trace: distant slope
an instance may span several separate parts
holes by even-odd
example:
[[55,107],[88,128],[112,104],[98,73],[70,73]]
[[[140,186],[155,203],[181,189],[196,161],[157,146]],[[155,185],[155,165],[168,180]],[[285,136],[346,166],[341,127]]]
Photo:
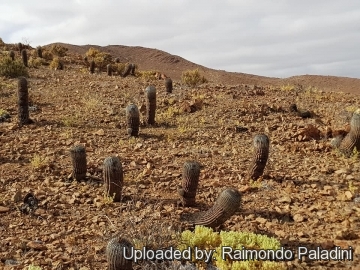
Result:
[[[84,55],[92,47],[109,53],[114,57],[119,57],[124,62],[132,62],[138,64],[140,70],[156,70],[164,73],[175,80],[180,80],[182,72],[186,70],[198,68],[201,72],[211,82],[233,85],[239,84],[274,85],[300,84],[306,87],[313,86],[324,91],[340,91],[345,92],[360,93],[360,79],[333,76],[307,75],[295,76],[283,79],[267,77],[237,72],[228,72],[221,70],[211,69],[191,62],[179,56],[170,54],[160,50],[135,46],[111,45],[106,46],[88,45],[74,45],[62,43],[56,43],[68,48],[69,52]],[[45,46],[51,46],[51,44]]]

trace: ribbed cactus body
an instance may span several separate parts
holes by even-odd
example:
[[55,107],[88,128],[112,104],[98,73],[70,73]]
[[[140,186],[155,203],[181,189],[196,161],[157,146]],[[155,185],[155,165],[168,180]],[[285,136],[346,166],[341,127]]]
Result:
[[156,89],[152,84],[145,89],[146,103],[146,123],[150,125],[156,124],[155,123],[156,105]]
[[11,50],[9,53],[9,55],[13,62],[15,59],[15,55],[14,51]]
[[357,109],[353,114],[353,115],[350,122],[350,131],[343,139],[340,143],[339,145],[339,149],[345,156],[350,157],[355,147],[360,153],[360,109]]
[[18,49],[20,53],[22,53],[20,52],[24,49],[24,45],[23,44],[19,42],[18,45]]
[[212,208],[205,212],[200,214],[193,222],[194,225],[201,225],[213,228],[218,227],[231,217],[239,208],[241,203],[241,193],[237,190],[232,188],[228,188],[221,193],[214,204]]
[[73,168],[72,175],[73,178],[78,181],[82,180],[86,178],[87,167],[87,163],[85,147],[82,145],[78,145],[70,149],[70,154]]
[[18,80],[18,118],[20,126],[28,124],[32,122],[29,118],[29,114],[28,95],[28,86],[27,79],[24,77],[20,77]]
[[135,65],[131,63],[126,66],[124,71],[121,76],[123,77],[127,77],[129,75],[135,75]]
[[21,55],[23,63],[25,67],[28,67],[28,61],[27,52],[24,48],[21,52]]
[[266,165],[267,163],[269,152],[269,139],[267,135],[263,134],[259,134],[254,137],[253,143],[254,147],[254,155],[248,173],[248,178],[252,179],[256,179],[260,177],[263,173]]
[[129,136],[138,136],[139,132],[140,118],[140,116],[138,108],[135,104],[129,104],[126,108],[126,112],[127,128],[127,132]]
[[179,191],[179,195],[181,196],[181,199],[184,206],[194,206],[195,204],[196,198],[196,194],[198,186],[199,179],[200,173],[200,165],[198,162],[194,161],[186,161],[183,166],[182,187]]
[[[111,270],[132,270],[132,260],[128,260],[124,258],[126,257],[130,257],[132,252],[131,250],[133,247],[131,243],[127,239],[119,237],[115,237],[111,239],[110,239],[107,245],[106,249],[106,253],[108,268],[106,269]],[[125,254],[123,253],[125,250]]]
[[37,55],[39,58],[42,58],[42,47],[38,46],[36,49]]
[[92,75],[95,71],[95,62],[93,59],[90,63],[90,65],[89,70]]
[[112,68],[111,64],[109,64],[106,66],[107,70],[107,74],[108,76],[112,76]]
[[111,157],[107,157],[104,161],[103,177],[104,181],[105,195],[109,197],[112,197],[114,202],[118,202],[122,199],[121,198],[123,183],[123,172],[122,165],[119,158],[115,156]]
[[135,72],[136,66],[135,64],[131,64],[131,66],[130,75],[135,76]]
[[173,87],[173,83],[171,79],[172,78],[165,78],[165,84],[166,92],[168,93],[172,93]]

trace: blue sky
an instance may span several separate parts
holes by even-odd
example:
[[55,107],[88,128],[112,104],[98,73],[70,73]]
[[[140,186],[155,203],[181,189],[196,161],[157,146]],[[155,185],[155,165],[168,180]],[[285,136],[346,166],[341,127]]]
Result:
[[297,75],[312,74],[342,76],[360,78],[360,1],[356,0],[311,0],[279,0],[275,1],[263,0],[252,1],[248,0],[231,0],[227,1],[201,0],[192,1],[186,0],[161,1],[139,0],[124,1],[106,0],[70,0],[62,1],[54,0],[16,1],[0,0],[0,36],[7,44],[28,40],[32,46],[43,45],[55,42],[61,42],[79,45],[91,44],[100,45],[122,45],[155,48],[180,56],[188,60],[210,68],[275,77],[287,77]]

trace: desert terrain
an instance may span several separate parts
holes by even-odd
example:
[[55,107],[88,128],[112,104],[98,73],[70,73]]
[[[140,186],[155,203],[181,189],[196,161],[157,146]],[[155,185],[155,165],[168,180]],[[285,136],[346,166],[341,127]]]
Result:
[[[337,246],[346,249],[351,246],[354,251],[354,261],[292,260],[278,264],[285,269],[360,269],[360,165],[357,153],[348,158],[331,147],[330,141],[336,134],[348,132],[352,113],[359,107],[360,79],[314,75],[303,75],[282,79],[210,69],[156,49],[112,45],[104,47],[92,45],[79,46],[57,43],[67,49],[65,56],[60,57],[64,70],[52,69],[48,64],[28,68],[29,103],[30,117],[35,123],[22,126],[18,125],[17,78],[0,77],[0,110],[10,115],[0,123],[0,269],[27,269],[31,265],[47,269],[107,269],[105,250],[108,241],[115,233],[120,233],[141,244],[159,249],[171,243],[173,234],[186,228],[185,214],[208,210],[224,188],[233,187],[241,192],[241,207],[217,230],[254,232],[277,238],[284,247],[295,250],[299,247],[332,249]],[[155,85],[157,92],[156,125],[140,125],[139,137],[128,137],[125,109],[130,102],[142,109],[146,105],[144,91],[148,85]],[[84,57],[90,48],[105,52],[125,63],[134,63],[138,66],[136,76],[121,77],[117,73],[109,77],[103,69],[91,74]],[[113,202],[105,196],[102,178],[104,158],[117,155],[122,163],[124,174],[123,198],[121,202]],[[182,166],[186,160],[196,160],[202,164],[195,207],[183,207],[177,204],[179,197],[177,190],[182,180]],[[270,138],[270,154],[263,176],[256,180],[249,180],[246,176],[253,154],[253,137],[263,132]],[[69,179],[72,169],[69,148],[79,144],[86,146],[88,178],[79,182]],[[32,214],[24,214],[19,209],[27,192],[32,192],[39,201],[38,208]],[[182,72],[197,69],[207,81],[191,87],[182,80]],[[152,75],[155,71],[170,77],[173,82],[173,93],[166,93],[163,79]],[[292,104],[311,113],[311,117],[303,118],[289,110]],[[134,269],[173,269],[143,264],[134,265]],[[35,49],[28,47],[29,56]],[[17,50],[15,58],[22,59]],[[42,47],[50,49],[53,43]]]

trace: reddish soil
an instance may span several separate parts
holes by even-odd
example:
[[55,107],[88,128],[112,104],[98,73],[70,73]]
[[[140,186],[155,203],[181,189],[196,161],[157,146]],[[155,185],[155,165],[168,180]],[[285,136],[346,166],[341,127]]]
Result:
[[[233,187],[241,191],[242,201],[240,209],[218,229],[260,233],[275,237],[287,248],[295,250],[300,246],[329,249],[338,246],[345,249],[353,247],[354,261],[333,261],[295,260],[278,264],[285,269],[360,269],[360,165],[358,155],[347,159],[329,145],[333,135],[347,131],[352,112],[360,105],[359,79],[308,75],[282,79],[212,70],[158,50],[137,47],[115,46],[99,47],[62,44],[69,49],[63,70],[51,70],[48,65],[29,69],[30,117],[35,123],[19,127],[17,116],[17,79],[0,78],[0,108],[11,116],[0,125],[0,269],[26,269],[30,265],[38,265],[45,269],[106,269],[105,246],[114,233],[121,233],[138,244],[158,248],[171,244],[171,235],[186,225],[182,215],[209,209],[224,188]],[[166,93],[163,80],[138,76],[109,76],[104,72],[90,74],[82,59],[89,47],[94,47],[109,53],[123,62],[134,62],[140,70],[157,70],[171,77],[174,83],[173,94]],[[156,126],[141,125],[139,138],[128,138],[124,108],[132,101],[141,109],[145,103],[144,89],[151,83],[157,90]],[[196,206],[191,208],[178,206],[177,188],[181,183],[182,166],[187,159],[195,159],[202,164]],[[112,155],[119,155],[124,171],[123,200],[117,204],[105,196],[102,178],[102,165],[105,158]],[[264,132],[270,139],[270,156],[263,176],[256,181],[250,181],[246,176],[253,154],[253,137]],[[72,170],[69,149],[78,143],[86,146],[88,174],[84,182],[71,181],[68,176]],[[197,68],[210,82],[194,87],[185,86],[180,79],[183,71]],[[39,199],[39,207],[30,215],[21,213],[22,200],[29,191]],[[295,102],[297,108],[311,111],[311,118],[302,118],[288,109]],[[145,265],[136,265],[134,269],[145,269]]]

